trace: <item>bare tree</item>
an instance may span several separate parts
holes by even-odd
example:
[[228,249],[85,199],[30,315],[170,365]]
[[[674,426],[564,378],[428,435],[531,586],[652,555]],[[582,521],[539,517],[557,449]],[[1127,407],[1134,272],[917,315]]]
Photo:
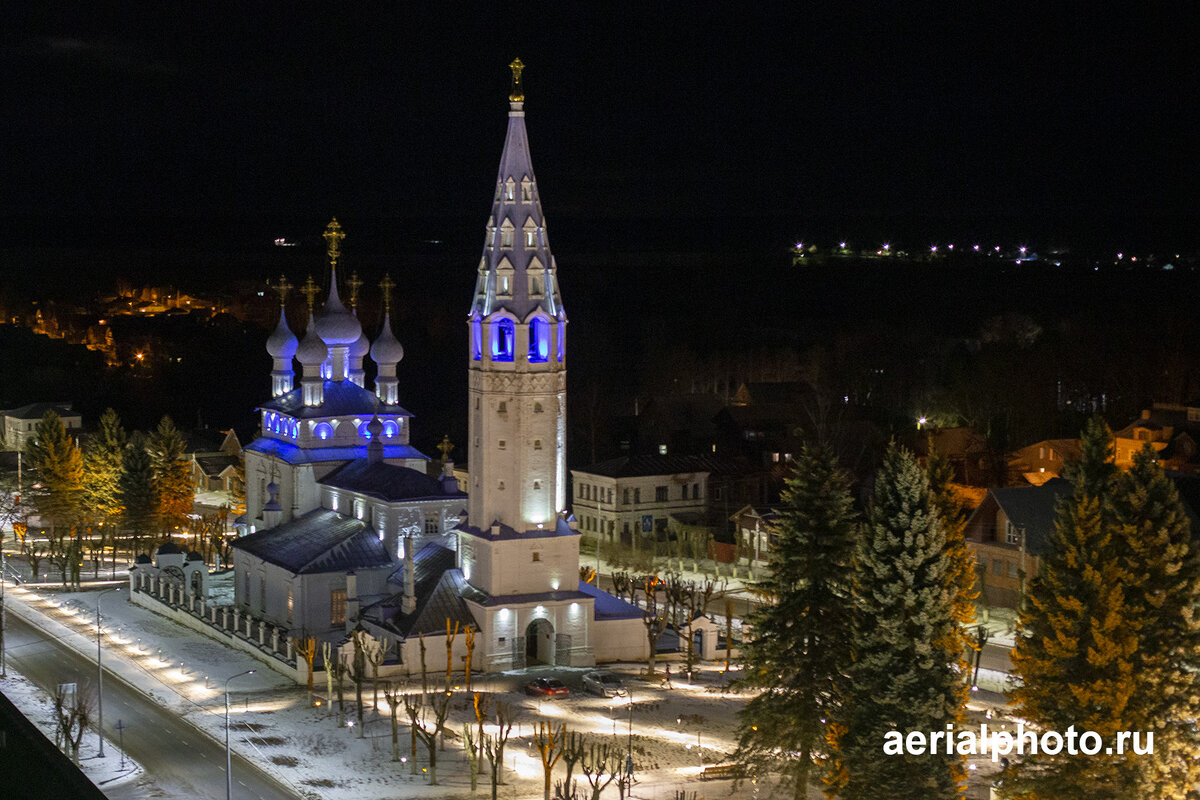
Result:
[[308,636],[303,636],[292,639],[293,647],[296,653],[304,659],[307,669],[307,679],[308,691],[311,695],[314,690],[314,676],[313,672],[314,662],[317,651],[317,641],[314,637]]
[[333,690],[335,674],[331,666],[335,660],[333,656],[335,651],[333,644],[329,642],[322,642],[322,651],[323,667],[326,674],[326,703],[332,713],[333,702]]
[[464,685],[467,692],[472,691],[472,663],[475,646],[476,634],[475,628],[468,624],[465,630],[465,637],[466,653],[464,667]]
[[622,768],[621,754],[619,750],[612,747],[608,743],[600,744],[592,743],[581,761],[580,767],[592,791],[592,800],[599,800],[604,789],[616,779]]
[[539,721],[535,726],[533,738],[533,743],[540,756],[544,772],[544,800],[550,800],[552,770],[563,754],[564,739],[566,731],[565,724],[555,726],[549,722]]
[[366,671],[366,656],[363,639],[371,639],[370,635],[359,626],[352,633],[352,654],[346,665],[346,672],[355,685],[355,691],[356,711],[358,727],[358,738],[364,738],[364,717],[362,697],[362,686],[367,676]]
[[483,747],[490,767],[491,800],[497,800],[498,786],[502,781],[504,750],[511,733],[513,727],[515,716],[513,707],[503,702],[496,702],[496,716],[498,732],[496,736],[483,736]]
[[397,714],[398,708],[404,701],[404,696],[398,691],[393,691],[390,683],[385,685],[384,692],[385,699],[390,709],[390,714],[392,741],[392,761],[396,762],[400,761],[400,756],[398,732],[398,723]]
[[428,695],[429,691],[428,682],[428,677],[426,661],[426,649],[424,632],[418,632],[420,655],[422,682],[422,690],[423,694]]
[[388,648],[388,643],[386,639],[373,637],[365,634],[361,645],[372,672],[373,708],[378,708],[378,670],[386,659]]
[[460,630],[460,622],[454,621],[453,630],[451,628],[451,621],[448,617],[446,620],[446,661],[445,690],[448,694],[451,690],[451,675],[453,663],[452,654],[452,650],[453,644]]
[[584,756],[586,745],[583,735],[575,731],[571,731],[566,734],[562,749],[562,759],[566,768],[565,786],[570,787],[574,769]]
[[[478,732],[474,740],[479,748],[482,748],[484,736],[483,726],[487,719],[488,715],[488,710],[492,701],[492,695],[479,692],[473,692],[473,709],[475,716]],[[482,754],[480,753],[477,758],[480,773],[482,773]]]
[[463,731],[462,735],[465,752],[467,756],[471,789],[471,797],[474,798],[477,790],[478,778],[477,763],[479,759],[479,755],[477,749],[476,735],[470,722],[463,723]]
[[410,720],[413,732],[426,747],[429,763],[430,785],[437,785],[436,768],[437,762],[438,738],[444,729],[450,706],[450,693],[436,693],[419,702],[410,701],[410,696],[405,696],[405,708]]

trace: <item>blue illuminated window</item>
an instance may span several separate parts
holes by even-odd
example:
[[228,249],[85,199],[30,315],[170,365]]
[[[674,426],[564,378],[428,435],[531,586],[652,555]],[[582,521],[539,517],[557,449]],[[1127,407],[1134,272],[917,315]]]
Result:
[[369,440],[371,437],[371,433],[368,427],[369,422],[364,422],[359,425],[358,429],[358,433],[360,437],[364,438]]
[[565,324],[559,324],[557,327],[557,358],[560,363],[564,361],[565,355]]
[[321,440],[326,440],[332,437],[333,433],[333,428],[328,422],[319,422],[314,429],[314,435]]
[[515,330],[513,320],[503,319],[492,324],[492,333],[491,352],[493,361],[513,361]]
[[534,318],[529,327],[529,346],[528,361],[533,362],[546,362],[549,357],[549,325],[546,320],[539,318]]
[[383,424],[383,436],[386,438],[395,438],[399,433],[399,426],[395,420],[385,420]]
[[482,323],[478,320],[472,320],[470,324],[471,338],[472,356],[474,360],[480,360],[482,356]]

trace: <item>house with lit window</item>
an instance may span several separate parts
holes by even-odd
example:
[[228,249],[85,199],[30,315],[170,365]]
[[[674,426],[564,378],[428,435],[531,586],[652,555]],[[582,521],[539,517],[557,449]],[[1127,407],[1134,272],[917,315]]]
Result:
[[39,402],[0,412],[0,431],[3,435],[3,448],[10,451],[23,451],[28,441],[34,438],[36,426],[47,411],[54,411],[60,418],[63,424],[71,435],[77,434],[82,426],[82,416],[73,410],[73,404],[69,402]]
[[1076,439],[1052,439],[1035,442],[1012,453],[1009,460],[1010,473],[1018,473],[1028,484],[1041,485],[1054,478],[1061,476],[1065,464],[1079,459],[1081,455],[1080,440]]
[[968,546],[977,559],[977,571],[981,605],[1017,608],[1025,585],[1040,570],[1040,558],[1045,553],[1049,535],[1053,531],[1056,506],[1060,499],[1072,492],[1072,485],[1063,478],[1054,478],[1041,485],[990,489],[983,500],[968,519],[965,531]]
[[1143,410],[1139,418],[1128,425],[1114,432],[1115,463],[1123,469],[1132,465],[1133,457],[1139,450],[1148,445],[1157,452],[1159,463],[1166,468],[1184,472],[1200,472],[1200,399],[1184,404],[1155,403],[1151,408]]

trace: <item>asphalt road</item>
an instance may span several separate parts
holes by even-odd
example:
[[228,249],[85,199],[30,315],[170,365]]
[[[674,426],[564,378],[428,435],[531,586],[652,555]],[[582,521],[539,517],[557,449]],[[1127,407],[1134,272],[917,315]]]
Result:
[[[104,680],[104,705],[105,727],[110,733],[109,742],[117,739],[112,729],[120,718],[125,727],[123,740],[126,752],[144,766],[145,774],[140,780],[104,790],[111,800],[132,800],[144,798],[196,798],[200,800],[221,800],[226,797],[225,748],[170,711],[161,708],[106,669]],[[96,683],[95,664],[13,614],[7,616],[7,656],[10,663],[30,680],[50,692],[60,682]],[[299,796],[284,788],[250,762],[235,752],[233,756],[233,797],[242,800],[294,800]],[[107,757],[118,758],[111,751]]]

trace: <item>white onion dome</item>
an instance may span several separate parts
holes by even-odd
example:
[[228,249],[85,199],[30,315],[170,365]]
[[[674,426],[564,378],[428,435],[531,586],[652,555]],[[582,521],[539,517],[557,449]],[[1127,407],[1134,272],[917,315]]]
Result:
[[387,364],[394,365],[404,357],[404,349],[392,332],[390,320],[390,312],[386,312],[384,319],[381,333],[370,349],[370,355],[377,365]]
[[360,323],[342,304],[338,295],[336,272],[331,272],[330,294],[320,313],[316,317],[317,333],[328,346],[352,346],[362,335],[362,328]]
[[295,356],[307,370],[316,370],[328,358],[328,349],[322,338],[318,335],[317,326],[314,319],[311,315],[304,339],[297,349]]
[[279,323],[266,342],[266,348],[270,356],[276,359],[289,360],[295,356],[300,342],[288,326],[286,319],[286,314],[281,310]]
[[349,352],[350,357],[359,361],[369,353],[370,349],[370,343],[364,332],[362,332],[360,327],[360,335],[350,347]]

